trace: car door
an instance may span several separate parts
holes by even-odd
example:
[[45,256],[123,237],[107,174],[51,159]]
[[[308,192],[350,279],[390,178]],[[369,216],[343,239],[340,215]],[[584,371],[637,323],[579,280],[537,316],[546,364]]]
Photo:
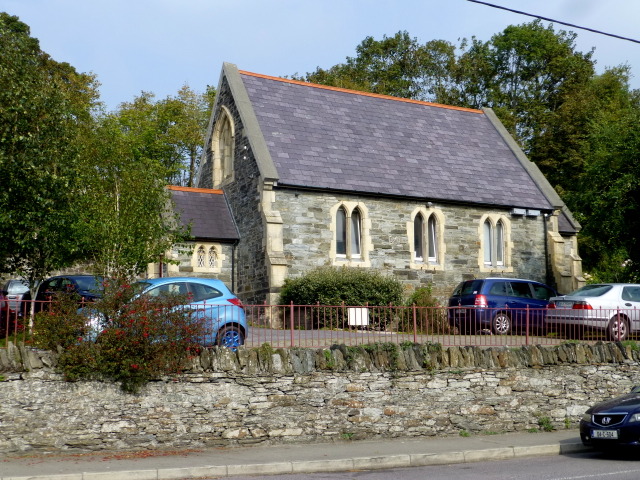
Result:
[[635,331],[640,330],[640,285],[628,285],[623,287],[621,296],[622,302],[621,308],[625,310],[626,314],[631,319],[631,331]]
[[[528,313],[527,308],[533,296],[532,290],[527,282],[516,282],[510,281],[508,290],[509,296],[507,304],[512,311],[511,316],[513,324],[519,326],[526,326]],[[529,316],[529,321],[531,320]]]

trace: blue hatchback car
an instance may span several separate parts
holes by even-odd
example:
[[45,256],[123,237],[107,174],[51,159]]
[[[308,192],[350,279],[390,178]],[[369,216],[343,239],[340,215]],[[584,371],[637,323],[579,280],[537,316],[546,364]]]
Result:
[[187,305],[195,317],[206,319],[206,327],[210,334],[199,342],[205,347],[216,346],[224,346],[234,350],[244,344],[247,333],[247,323],[244,309],[242,303],[227,287],[222,281],[215,279],[183,277],[165,277],[138,281],[134,286],[140,295],[159,296],[165,294],[174,294],[187,296],[191,300]]
[[470,333],[489,329],[494,334],[505,335],[515,329],[532,331],[543,329],[546,310],[550,298],[556,295],[556,290],[546,285],[532,280],[501,278],[486,278],[463,281],[457,286],[448,302],[448,317],[450,325],[458,328],[461,332]]

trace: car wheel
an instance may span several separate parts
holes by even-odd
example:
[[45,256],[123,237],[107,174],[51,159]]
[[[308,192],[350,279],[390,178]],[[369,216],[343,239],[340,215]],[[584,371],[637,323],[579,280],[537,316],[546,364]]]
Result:
[[234,351],[240,346],[244,344],[244,336],[242,332],[237,326],[228,325],[221,328],[218,332],[216,341],[218,346],[225,347],[229,348]]
[[492,330],[494,334],[501,335],[505,335],[511,332],[511,320],[508,314],[503,312],[499,312],[493,317],[492,324]]
[[608,335],[611,340],[616,341],[623,341],[627,339],[629,335],[629,323],[625,317],[617,315],[611,319],[608,326]]

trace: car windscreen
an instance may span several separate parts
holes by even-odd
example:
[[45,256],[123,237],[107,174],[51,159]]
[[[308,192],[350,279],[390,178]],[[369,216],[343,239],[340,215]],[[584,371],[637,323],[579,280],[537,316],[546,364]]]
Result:
[[610,285],[592,284],[594,285],[586,285],[573,292],[568,295],[570,296],[595,297],[600,296],[611,290],[612,286]]
[[101,277],[75,277],[76,282],[80,291],[95,292],[103,292],[103,283]]

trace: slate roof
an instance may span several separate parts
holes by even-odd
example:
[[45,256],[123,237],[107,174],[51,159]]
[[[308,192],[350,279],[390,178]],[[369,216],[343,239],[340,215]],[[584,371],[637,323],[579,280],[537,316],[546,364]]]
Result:
[[239,235],[231,214],[223,192],[219,190],[170,186],[171,195],[175,205],[175,210],[179,215],[183,226],[191,225],[191,236],[197,240],[206,240],[228,242],[233,242],[239,240]]
[[296,187],[337,190],[455,202],[542,209],[553,209],[552,205],[484,111],[464,109],[315,85],[240,71],[240,76],[277,173],[278,184]]

